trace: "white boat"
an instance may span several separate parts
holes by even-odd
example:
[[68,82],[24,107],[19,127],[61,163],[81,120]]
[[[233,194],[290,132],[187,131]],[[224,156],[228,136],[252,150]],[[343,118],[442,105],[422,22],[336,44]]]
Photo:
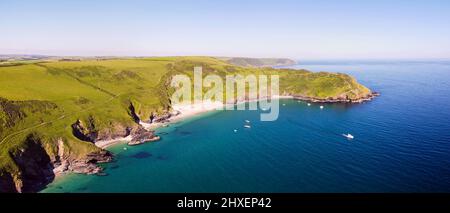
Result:
[[238,130],[236,129],[234,130],[235,134]]
[[245,128],[251,128],[251,126],[249,125],[244,125]]
[[309,106],[311,106],[311,103],[306,104]]
[[343,134],[343,136],[349,139],[354,139],[354,136],[350,134]]
[[324,109],[324,106],[320,106],[320,109]]
[[245,120],[246,123],[250,123],[250,121],[249,120]]
[[126,146],[125,148],[124,146],[123,150],[127,150]]

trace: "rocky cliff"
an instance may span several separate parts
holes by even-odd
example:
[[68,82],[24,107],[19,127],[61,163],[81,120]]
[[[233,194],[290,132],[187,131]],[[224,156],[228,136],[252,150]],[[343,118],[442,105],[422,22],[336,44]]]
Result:
[[34,133],[28,135],[22,146],[18,149],[10,151],[9,155],[17,167],[13,168],[9,171],[4,170],[0,172],[0,192],[36,192],[42,189],[49,183],[53,181],[56,175],[66,172],[71,172],[89,174],[98,174],[102,172],[102,168],[96,165],[97,163],[104,162],[108,162],[112,160],[112,155],[108,151],[100,150],[96,152],[92,152],[85,156],[80,158],[74,158],[70,156],[70,153],[66,153],[65,148],[64,141],[60,140],[56,141],[57,144],[55,152],[49,150],[48,144],[42,141],[39,135]]

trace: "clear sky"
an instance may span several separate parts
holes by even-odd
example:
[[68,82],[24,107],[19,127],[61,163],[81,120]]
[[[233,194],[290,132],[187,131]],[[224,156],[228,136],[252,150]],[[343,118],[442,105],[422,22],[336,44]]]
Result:
[[109,55],[134,56],[187,55],[241,56],[258,57],[287,57],[298,59],[347,58],[355,59],[366,58],[450,58],[450,1],[446,0],[290,0],[161,0],[157,1],[131,0],[66,0],[0,0],[0,54],[36,54],[59,55]]

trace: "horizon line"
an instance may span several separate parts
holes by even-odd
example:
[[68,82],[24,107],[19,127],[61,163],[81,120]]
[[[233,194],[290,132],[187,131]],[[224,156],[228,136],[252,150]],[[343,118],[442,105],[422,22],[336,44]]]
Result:
[[208,55],[184,54],[176,55],[178,54],[170,55],[124,55],[71,55],[60,54],[58,55],[49,54],[29,53],[0,53],[0,56],[29,56],[52,57],[67,57],[90,58],[102,57],[121,58],[125,58],[129,57],[134,58],[141,58],[164,57],[202,57],[225,58],[244,58],[267,59],[288,59],[297,61],[304,60],[353,60],[357,61],[368,60],[450,60],[450,57],[446,58],[438,57],[423,58],[411,57],[395,57],[389,58],[377,57],[367,58],[335,57],[300,57],[268,56],[259,57],[257,56],[235,56],[213,55]]

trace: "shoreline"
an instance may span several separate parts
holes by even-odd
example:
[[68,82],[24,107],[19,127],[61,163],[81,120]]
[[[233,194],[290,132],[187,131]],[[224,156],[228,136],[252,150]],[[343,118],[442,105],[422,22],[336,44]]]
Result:
[[127,137],[118,138],[109,140],[96,141],[94,144],[98,147],[104,149],[110,146],[123,142],[131,142],[132,138],[132,135],[128,135]]
[[[190,104],[181,104],[173,106],[173,111],[178,112],[178,114],[167,119],[162,122],[150,123],[139,121],[139,125],[145,129],[149,131],[153,131],[157,129],[166,125],[196,116],[209,112],[216,110],[217,111],[223,111],[228,104],[226,104],[219,102],[208,101],[206,102]],[[118,138],[109,140],[97,141],[95,143],[96,146],[102,149],[105,149],[111,146],[122,143],[128,143],[133,139],[131,135],[129,135],[126,137]],[[266,98],[259,99],[242,101],[233,104],[231,105],[245,104],[243,103],[257,102],[263,100],[268,100]],[[275,96],[271,98],[278,99],[294,99],[294,96]]]
[[[148,131],[153,131],[163,126],[189,118],[209,112],[213,111],[225,106],[226,105],[218,102],[205,102],[207,103],[189,104],[177,105],[173,107],[175,112],[179,112],[178,114],[167,119],[162,122],[148,123],[141,121],[138,124]],[[94,142],[97,147],[104,149],[117,144],[121,143],[125,143],[131,142],[133,138],[131,134],[126,137],[119,138],[108,140],[98,141]]]
[[[153,131],[165,125],[180,121],[197,116],[210,112],[214,110],[220,111],[225,110],[225,107],[229,104],[225,104],[218,102],[211,102],[207,102],[206,107],[204,103],[190,104],[178,105],[174,106],[174,111],[179,113],[161,122],[152,123],[148,123],[140,121],[139,125],[149,131]],[[299,100],[308,101],[312,103],[351,103],[353,104],[360,103],[371,100],[379,95],[379,93],[373,92],[367,97],[361,98],[355,101],[324,101],[326,102],[313,101],[316,99],[304,99],[300,96],[286,95],[273,96],[272,99],[285,100]],[[100,148],[106,150],[106,148],[123,143],[127,143],[132,141],[133,137],[131,134],[125,137],[108,140],[98,141],[95,142],[95,145]],[[268,97],[251,100],[239,101],[231,105],[246,104],[244,103],[257,102],[263,100],[267,100]],[[55,176],[53,182],[57,179],[61,179],[65,177],[68,172],[63,171],[55,171]]]
[[[252,102],[256,102],[269,99],[267,97],[252,100],[238,101],[234,103],[225,104],[221,102],[206,101],[206,102],[190,104],[181,104],[173,106],[173,112],[177,112],[177,114],[166,119],[160,122],[150,123],[139,121],[139,125],[145,129],[149,131],[153,131],[159,128],[169,124],[199,115],[216,110],[217,111],[222,111],[228,105],[236,105],[248,103]],[[372,99],[380,95],[376,92],[372,92],[371,94],[366,97],[363,97],[356,100],[340,99],[319,99],[313,98],[294,95],[280,95],[271,97],[271,99],[290,99],[297,100],[308,101],[312,103],[350,103],[354,104],[372,100]],[[104,149],[117,144],[131,142],[133,138],[131,134],[126,137],[119,138],[108,140],[100,141],[96,141],[95,144],[98,148]]]

